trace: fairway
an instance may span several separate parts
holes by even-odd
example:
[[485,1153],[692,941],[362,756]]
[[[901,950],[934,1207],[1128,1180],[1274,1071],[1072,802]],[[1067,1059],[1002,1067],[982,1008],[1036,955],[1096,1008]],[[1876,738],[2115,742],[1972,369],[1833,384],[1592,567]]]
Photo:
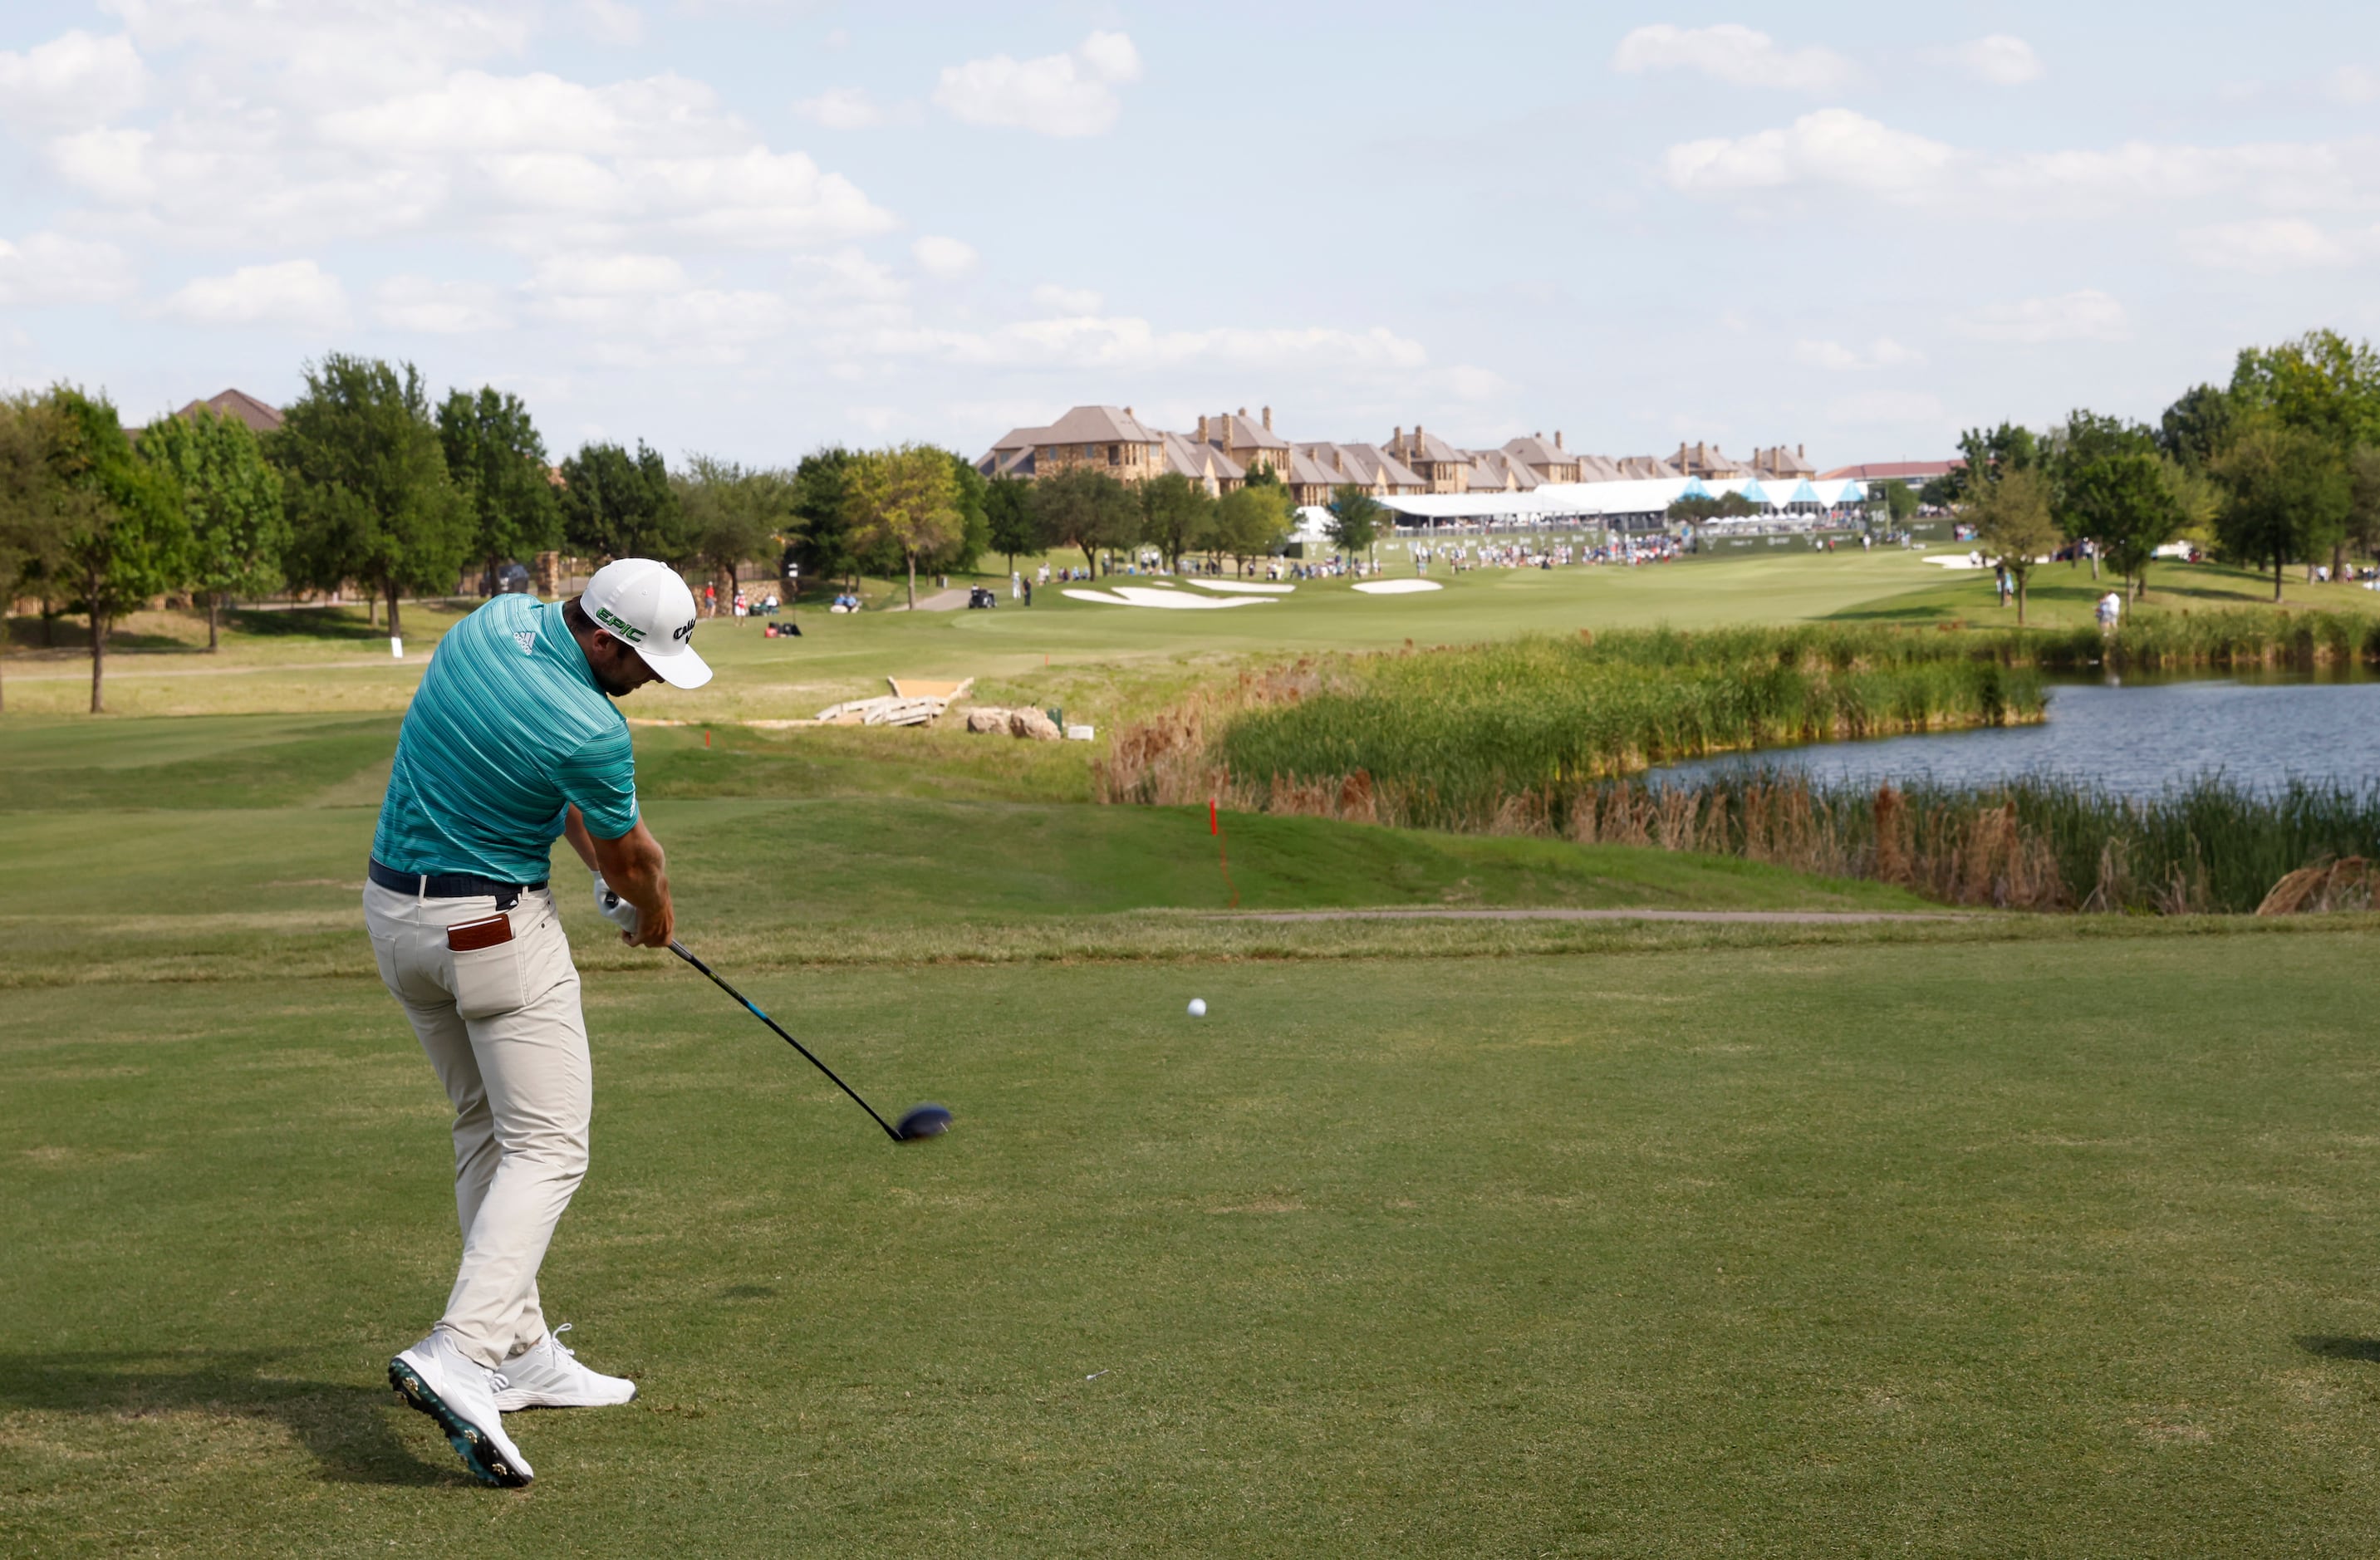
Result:
[[[1347,579],[1307,582],[1271,605],[1220,611],[1162,611],[1069,601],[1053,587],[1038,590],[1030,610],[1011,602],[1001,573],[998,608],[989,611],[832,613],[801,608],[801,638],[766,638],[753,622],[712,621],[700,629],[702,652],[722,673],[709,688],[663,699],[648,691],[625,707],[632,717],[719,721],[803,718],[844,698],[883,692],[885,677],[975,678],[985,699],[1061,705],[1104,725],[1135,704],[1134,689],[1178,685],[1188,670],[1334,649],[1385,649],[1617,628],[1833,620],[2012,625],[2014,613],[1997,607],[1988,571],[1947,572],[1900,548],[1831,553],[1763,547],[1748,553],[1644,566],[1431,572],[1447,588],[1424,596],[1362,596]],[[110,711],[134,716],[402,709],[452,611],[421,602],[406,608],[407,659],[393,660],[356,611],[239,613],[219,656],[191,645],[192,614],[144,614],[143,652],[111,654],[107,681]],[[30,657],[19,647],[6,661],[7,707],[13,715],[69,714],[88,707],[88,664],[66,649]],[[2224,566],[2158,565],[2148,611],[2270,603],[2270,577]],[[2058,565],[2038,572],[2030,622],[2039,626],[2086,623],[2105,586],[2084,569]],[[2362,613],[2380,612],[2380,596],[2346,585],[2306,586],[2291,579],[2289,604]],[[1388,577],[1411,577],[1401,553],[1387,553]],[[294,635],[291,618],[323,638]]]
[[[1401,642],[1399,604],[1319,590],[1277,615],[1065,610],[838,619],[800,641],[704,630],[722,676],[692,702],[639,695],[634,736],[644,811],[668,849],[681,937],[889,1114],[930,1099],[957,1112],[947,1138],[903,1150],[729,999],[672,960],[610,941],[565,849],[555,883],[586,985],[597,1084],[592,1167],[541,1271],[546,1308],[591,1365],[638,1380],[629,1407],[509,1417],[539,1478],[521,1493],[483,1490],[383,1384],[387,1360],[436,1314],[455,1265],[447,1107],[366,945],[357,896],[404,703],[424,660],[359,664],[339,636],[145,660],[108,719],[22,710],[74,684],[13,679],[0,736],[0,878],[37,888],[0,912],[0,1553],[50,1555],[863,1554],[900,1546],[984,1555],[2356,1554],[2380,1514],[2380,1324],[2367,1230],[2380,1095],[2361,1016],[2374,919],[1953,915],[1903,889],[1727,857],[1092,799],[1094,743],[1021,743],[940,731],[747,729],[730,719],[860,690],[885,672],[975,671],[988,695],[1062,704],[1105,722],[1263,653]],[[1741,616],[1934,619],[1955,590],[1905,558],[1773,558],[1623,572],[1462,576],[1444,639],[1682,617],[1696,580]],[[1770,912],[1764,925],[1416,918],[1476,910]]]
[[0,1022],[7,1312],[0,1326],[0,1408],[11,1545],[41,1554],[464,1554],[493,1530],[510,1554],[855,1554],[903,1542],[976,1554],[2356,1553],[2379,1511],[2367,1220],[2375,1077],[2352,1019],[2361,937],[2097,946],[1749,950],[1613,957],[779,974],[750,986],[880,1100],[952,1102],[960,1129],[922,1150],[891,1150],[850,1105],[686,971],[597,976],[589,989],[600,1085],[594,1173],[561,1230],[542,1287],[589,1357],[640,1378],[637,1405],[516,1421],[543,1476],[520,1498],[479,1490],[376,1380],[443,1290],[450,1254],[442,1103],[394,1009],[370,979],[14,993]]

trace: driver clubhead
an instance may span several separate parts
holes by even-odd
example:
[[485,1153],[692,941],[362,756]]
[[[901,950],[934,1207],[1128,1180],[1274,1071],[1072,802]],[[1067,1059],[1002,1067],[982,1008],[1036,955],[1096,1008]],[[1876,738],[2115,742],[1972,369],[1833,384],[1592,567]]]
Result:
[[905,1143],[939,1136],[950,1130],[953,1119],[952,1112],[940,1105],[921,1104],[912,1107],[901,1117],[895,1128],[899,1141]]

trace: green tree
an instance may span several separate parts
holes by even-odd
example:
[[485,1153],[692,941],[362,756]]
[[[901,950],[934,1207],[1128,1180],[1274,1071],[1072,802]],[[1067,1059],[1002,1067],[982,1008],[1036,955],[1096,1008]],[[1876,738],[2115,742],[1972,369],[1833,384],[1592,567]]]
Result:
[[[2137,537],[2158,529],[2165,490],[2157,472],[2155,434],[2144,426],[2078,408],[2038,446],[2039,463],[2051,480],[2053,510],[2068,540],[2091,543],[2093,578],[2097,578],[2101,559],[2124,547],[2127,557],[2138,556]],[[2180,522],[2177,519],[2148,545],[2150,550],[2168,539]],[[2119,562],[2119,572],[2129,581],[2133,574]]]
[[673,478],[690,550],[706,566],[726,577],[731,601],[745,564],[781,553],[783,538],[796,528],[796,483],[793,474],[772,469],[749,469],[718,457],[695,453],[687,457],[683,469]]
[[951,547],[964,532],[964,518],[958,507],[956,481],[947,452],[922,445],[911,444],[868,453],[849,470],[845,494],[855,542],[859,548],[884,547],[898,550],[907,564],[907,605],[915,611],[917,560]]
[[2380,557],[2380,446],[2363,445],[2355,450],[2350,459],[2351,505],[2343,529],[2344,538],[2367,558]]
[[2275,347],[2243,349],[2237,360],[2228,397],[2241,412],[2266,412],[2282,423],[2312,432],[2344,454],[2361,444],[2380,443],[2380,357],[2367,342],[2350,342],[2334,330],[2316,330]]
[[1179,472],[1166,472],[1141,484],[1139,491],[1141,509],[1140,536],[1162,553],[1170,568],[1179,571],[1182,555],[1199,548],[1212,521],[1214,500],[1203,486]]
[[1131,546],[1138,538],[1139,506],[1130,490],[1102,470],[1076,466],[1037,481],[1032,502],[1042,531],[1052,545],[1076,548],[1083,552],[1087,567],[1096,568],[1099,548]]
[[1249,559],[1269,555],[1291,530],[1293,507],[1288,490],[1274,483],[1246,485],[1222,497],[1217,507],[1210,543],[1214,551],[1232,557],[1244,574]]
[[2185,393],[2163,412],[2156,438],[2161,451],[2193,472],[2203,470],[2228,441],[2235,418],[2235,407],[2228,390],[2203,383]]
[[320,588],[336,588],[350,579],[364,584],[370,596],[386,599],[390,635],[401,635],[400,594],[450,589],[471,548],[471,514],[451,478],[418,369],[407,363],[401,371],[382,360],[333,353],[305,369],[306,390],[285,411],[283,427],[264,441],[264,453],[279,471],[293,534],[287,566],[292,576]]
[[1004,555],[1012,574],[1015,572],[1016,557],[1042,552],[1048,545],[1041,533],[1032,502],[1032,483],[1025,478],[997,478],[987,482],[984,504],[987,520],[988,547]]
[[1740,492],[1731,490],[1717,495],[1687,495],[1674,501],[1665,512],[1665,517],[1672,521],[1698,523],[1717,518],[1748,517],[1759,513],[1759,506]]
[[989,483],[968,460],[953,452],[944,452],[953,465],[953,501],[960,518],[959,533],[951,544],[928,561],[930,567],[940,571],[972,574],[991,544],[988,502]]
[[1360,487],[1347,483],[1335,488],[1329,507],[1331,517],[1327,527],[1332,545],[1347,555],[1370,552],[1389,511]]
[[2024,623],[2029,577],[2037,559],[2057,548],[2061,533],[2052,512],[2050,485],[2045,474],[2031,466],[2004,469],[1998,478],[1981,482],[1971,495],[1965,514],[1976,526],[1984,550],[2009,572],[2015,587],[2019,626]]
[[859,563],[850,532],[848,493],[851,474],[865,457],[840,446],[821,449],[803,458],[794,473],[794,521],[797,533],[792,549],[806,578],[820,581],[842,580],[856,583]]
[[[2380,443],[2380,357],[2367,342],[2351,342],[2333,330],[2317,330],[2271,349],[2245,349],[2239,357],[2229,394],[2245,412],[2268,414],[2285,424],[2307,430],[2332,446],[2345,461],[2359,447]],[[2329,530],[2327,544],[2308,540],[2316,551],[2327,545],[2335,575],[2343,565],[2347,539],[2343,524]],[[2314,553],[2306,554],[2310,573]]]
[[566,545],[578,556],[605,562],[624,558],[648,558],[676,565],[691,555],[684,513],[662,456],[640,441],[633,456],[617,442],[590,441],[563,463],[561,504]]
[[1975,428],[1963,430],[1959,441],[1962,463],[1928,484],[1918,496],[1923,502],[1947,505],[1964,502],[1983,485],[2010,471],[2031,468],[2041,462],[2043,452],[2040,438],[2028,429],[2004,421],[1995,429]]
[[2210,468],[2225,497],[2216,523],[2217,537],[2226,550],[2239,558],[2272,564],[2276,601],[2282,598],[2282,571],[2288,562],[2330,546],[2334,535],[2343,531],[2355,498],[2345,455],[2321,435],[2265,415],[2250,418]]
[[2105,453],[2075,466],[2060,484],[2060,524],[2069,534],[2094,538],[2119,575],[2131,584],[2134,598],[2144,595],[2147,566],[2156,548],[2174,538],[2187,520],[2166,458],[2144,449]]
[[0,398],[0,655],[6,649],[6,613],[20,588],[38,582],[46,591],[63,567],[67,498],[59,478],[57,453],[65,425],[53,401],[26,392]]
[[51,457],[62,501],[63,533],[59,546],[64,575],[72,583],[91,623],[91,713],[103,713],[103,672],[107,639],[115,620],[184,583],[188,566],[189,536],[178,487],[168,472],[138,459],[112,403],[60,385],[49,393],[58,419]]
[[543,442],[525,405],[515,395],[484,386],[476,393],[455,389],[438,409],[436,420],[447,470],[469,509],[473,529],[469,555],[482,561],[482,594],[493,595],[498,569],[506,559],[526,561],[562,543],[561,506]]
[[178,485],[190,534],[188,585],[207,598],[209,652],[217,652],[222,608],[227,598],[265,595],[282,587],[282,559],[290,543],[290,528],[279,475],[264,458],[259,441],[243,422],[201,406],[188,416],[163,417],[143,430],[136,451],[141,458],[166,473]]

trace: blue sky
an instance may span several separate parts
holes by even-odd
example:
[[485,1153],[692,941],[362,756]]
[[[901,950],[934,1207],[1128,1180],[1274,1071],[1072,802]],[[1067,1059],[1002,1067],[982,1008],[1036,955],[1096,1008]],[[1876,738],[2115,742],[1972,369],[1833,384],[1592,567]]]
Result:
[[1601,453],[1799,442],[1819,465],[1942,454],[1961,425],[2008,417],[2045,426],[2075,405],[2149,418],[2192,381],[2224,378],[2235,349],[2323,325],[2380,334],[2380,10],[2273,4],[2202,20],[2173,6],[1579,7],[1240,5],[847,6],[737,0],[18,0],[0,14],[0,383],[100,386],[135,420],[229,385],[285,401],[309,357],[337,349],[414,360],[434,388],[492,382],[523,394],[558,453],[597,436],[776,464],[829,441],[934,441],[974,453],[1002,430],[1088,401],[1127,404],[1160,426],[1269,404],[1288,437],[1375,441],[1415,422],[1474,445],[1540,429]]

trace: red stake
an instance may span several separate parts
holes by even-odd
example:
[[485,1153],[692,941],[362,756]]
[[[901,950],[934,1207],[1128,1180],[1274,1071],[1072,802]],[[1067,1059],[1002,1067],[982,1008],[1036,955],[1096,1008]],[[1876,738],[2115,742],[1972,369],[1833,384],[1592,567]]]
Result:
[[709,749],[711,745],[711,732],[710,729],[706,728],[703,734],[705,748]]
[[1220,826],[1218,804],[1215,799],[1210,798],[1210,835],[1220,835]]

